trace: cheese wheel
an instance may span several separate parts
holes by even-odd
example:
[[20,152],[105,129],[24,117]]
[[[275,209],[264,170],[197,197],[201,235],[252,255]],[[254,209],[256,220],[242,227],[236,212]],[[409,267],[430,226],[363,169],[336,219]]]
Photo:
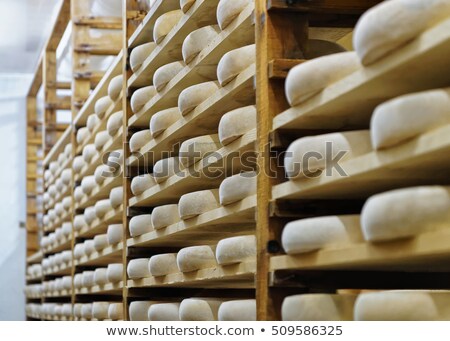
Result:
[[89,131],[92,133],[96,127],[100,122],[99,118],[96,114],[92,114],[88,116],[86,125]]
[[71,157],[72,153],[72,144],[70,143],[66,145],[64,149],[64,152],[67,158]]
[[357,321],[424,321],[447,320],[449,319],[448,309],[444,308],[441,315],[439,307],[439,292],[434,300],[431,292],[421,291],[387,291],[385,292],[363,293],[357,297],[354,309],[354,319]]
[[106,131],[101,131],[97,133],[95,137],[94,144],[97,151],[101,151],[106,144],[107,142],[111,140],[111,138],[108,132]]
[[98,154],[98,152],[96,149],[94,144],[88,144],[83,148],[82,155],[84,160],[87,164],[91,162]]
[[361,222],[364,239],[368,241],[384,241],[415,236],[425,232],[439,229],[447,227],[450,220],[450,187],[434,186],[423,186],[394,190],[372,196],[364,205],[361,216]]
[[122,281],[123,277],[123,264],[119,263],[115,263],[113,264],[109,264],[107,267],[107,277],[108,281],[112,283],[116,283]]
[[108,283],[107,272],[107,268],[96,268],[94,272],[94,281],[95,285],[101,286],[107,283]]
[[107,234],[99,234],[101,235],[96,235],[94,238],[94,246],[96,251],[99,252],[100,252],[107,247],[108,247],[108,241]]
[[108,244],[111,245],[115,245],[121,242],[122,241],[123,233],[123,225],[121,224],[113,224],[108,226],[107,233]]
[[127,273],[129,278],[132,279],[138,279],[143,278],[150,277],[150,273],[148,268],[149,258],[139,258],[137,259],[132,259],[129,263],[127,267]]
[[188,64],[205,48],[217,37],[220,31],[219,27],[216,25],[212,25],[210,26],[206,26],[195,30],[188,34],[183,43],[182,48],[182,52],[184,63]]
[[178,157],[168,157],[170,158],[162,159],[160,160],[155,163],[153,169],[153,176],[155,180],[157,183],[161,183],[177,173],[180,172],[180,168],[179,161]]
[[72,231],[72,223],[70,222],[64,222],[61,229],[64,237],[69,237],[71,235]]
[[257,176],[256,172],[245,172],[238,174],[234,175],[223,180],[219,188],[219,197],[221,205],[226,205],[237,202],[243,199],[256,193],[256,184]]
[[74,257],[75,259],[79,259],[85,256],[85,245],[83,244],[76,244],[74,247]]
[[83,287],[82,280],[82,275],[80,272],[79,274],[75,274],[74,279],[74,284],[75,288],[79,289]]
[[316,58],[300,64],[294,67],[289,72],[285,84],[285,93],[288,101],[291,106],[297,106],[311,97],[317,94],[330,85],[342,79],[361,68],[361,65],[355,52],[342,52]]
[[68,250],[61,252],[63,262],[67,264],[70,264],[72,259],[72,252]]
[[110,98],[114,101],[117,100],[122,90],[123,75],[119,75],[114,77],[113,77],[110,82],[108,88],[108,94]]
[[61,174],[61,179],[64,185],[69,185],[71,183],[72,177],[72,169],[64,169]]
[[124,111],[118,111],[110,115],[107,122],[107,128],[108,134],[112,137],[114,137],[122,126],[123,112]]
[[97,201],[94,207],[95,207],[95,211],[97,218],[101,219],[102,218],[106,215],[105,214],[112,210],[112,207],[109,199],[103,199],[98,201]]
[[62,178],[61,180],[60,178],[56,180],[55,185],[58,192],[58,194],[62,193],[64,186],[63,182],[62,184]]
[[94,319],[101,320],[108,319],[108,311],[110,303],[108,302],[94,302],[92,306],[92,315]]
[[59,154],[57,160],[58,164],[58,168],[61,167],[62,164],[66,161],[66,157],[64,153],[60,153],[62,154]]
[[134,48],[131,52],[130,57],[130,65],[133,72],[136,72],[142,65],[148,56],[152,53],[156,46],[156,43],[152,42],[150,42],[138,46]]
[[218,189],[214,189],[212,190],[206,190],[198,191],[182,195],[180,198],[178,205],[178,209],[180,218],[184,220],[192,218],[209,211],[217,208],[220,206],[219,199]]
[[112,173],[109,166],[105,165],[101,165],[97,167],[94,173],[94,178],[97,185],[101,186],[104,182],[105,180],[111,176],[112,176]]
[[49,169],[52,175],[55,175],[59,167],[58,163],[56,162],[58,161],[52,161],[54,162],[50,162],[49,167]]
[[68,303],[70,304],[63,304],[62,307],[62,316],[66,317],[70,317],[72,314],[72,304]]
[[360,215],[344,215],[342,216],[328,216],[311,218],[292,221],[286,224],[282,233],[282,242],[283,248],[287,254],[297,254],[315,251],[330,245],[348,242],[355,240],[362,241],[359,221]]
[[62,203],[63,209],[67,211],[68,210],[70,210],[72,202],[72,197],[65,197],[64,199],[63,197]]
[[63,276],[62,279],[62,290],[70,290],[72,286],[72,277],[70,276]]
[[243,71],[251,65],[255,63],[256,53],[255,44],[251,44],[228,52],[221,58],[217,67],[217,78],[221,86],[225,86],[227,84],[239,75]]
[[217,245],[216,252],[216,259],[218,264],[222,265],[233,264],[243,262],[249,260],[256,260],[256,237],[253,235],[248,235],[246,236],[240,236],[232,237],[220,240]]
[[361,60],[364,65],[369,65],[391,53],[416,37],[422,32],[450,16],[450,3],[446,0],[433,0],[429,1],[413,0],[392,0],[394,1],[383,2],[365,12],[359,20],[356,26],[353,37],[353,44]]
[[123,303],[110,303],[108,311],[108,318],[112,320],[119,320],[123,319]]
[[92,317],[92,303],[86,303],[82,305],[81,312],[81,317],[85,319],[91,319]]
[[179,149],[179,161],[183,167],[187,168],[192,165],[220,149],[221,145],[217,134],[213,135],[207,135],[191,138],[187,140],[182,143]]
[[256,321],[256,299],[248,299],[246,300],[235,300],[224,302],[220,305],[218,312],[218,321]]
[[131,97],[131,101],[130,102],[133,113],[137,114],[145,105],[147,103],[157,94],[156,88],[153,86],[147,86],[136,90]]
[[153,78],[153,83],[159,93],[172,79],[176,77],[176,75],[185,67],[184,63],[180,61],[176,61],[162,66],[155,71]]
[[137,196],[141,194],[148,189],[156,185],[156,182],[151,174],[142,174],[144,175],[139,175],[133,178],[131,184],[131,191],[133,195]]
[[121,186],[119,187],[113,188],[110,193],[109,200],[112,208],[116,209],[117,208],[123,203],[123,187]]
[[314,294],[300,294],[302,295],[287,296],[282,303],[282,311],[281,313],[283,321],[352,321],[355,296],[351,295]]
[[135,216],[130,219],[129,224],[129,229],[131,237],[137,237],[153,230],[152,219],[152,215],[148,214],[144,214],[144,215]]
[[183,15],[183,11],[179,10],[174,10],[165,13],[159,17],[155,22],[153,29],[153,40],[158,44],[162,42],[162,41],[167,35],[175,26],[180,20]]
[[80,214],[81,215],[76,215],[73,222],[74,228],[75,230],[79,231],[88,226],[84,218],[84,215]]
[[180,321],[218,321],[218,311],[219,307],[223,300],[211,299],[207,299],[189,298],[183,300],[180,305],[179,310]]
[[291,143],[286,152],[284,160],[284,165],[287,176],[291,179],[295,179],[311,175],[319,171],[327,170],[327,174],[333,171],[335,163],[341,163],[352,158],[368,153],[372,150],[370,140],[370,132],[365,130],[355,131],[339,133],[335,133],[313,136],[309,136],[298,139]]
[[148,310],[148,321],[179,321],[179,309],[180,303],[157,303],[150,306]]
[[220,121],[218,129],[219,140],[224,146],[228,144],[237,139],[249,131],[256,128],[256,121],[257,113],[256,106],[252,105],[233,110],[223,115]]
[[110,169],[114,172],[115,172],[121,169],[121,167],[123,164],[123,151],[120,149],[112,151],[111,151],[108,156],[107,163],[108,166],[112,168]]
[[79,173],[86,164],[82,156],[76,156],[73,160],[72,166],[73,170],[77,173]]
[[216,266],[216,261],[214,253],[210,246],[206,245],[200,246],[193,246],[184,248],[179,251],[177,255],[177,263],[178,267],[181,272],[189,272],[198,270],[206,268],[210,268]]
[[129,143],[130,151],[133,152],[137,152],[148,142],[152,139],[152,134],[151,134],[149,129],[139,131],[133,134],[130,139]]
[[74,189],[74,198],[76,202],[80,202],[83,198],[85,196],[82,188],[80,187],[82,186],[79,186]]
[[109,96],[106,96],[102,97],[96,101],[94,109],[95,113],[99,118],[103,118],[104,117],[106,112],[113,104],[113,102]]
[[44,179],[46,182],[47,183],[50,179],[52,177],[52,173],[51,173],[50,169],[48,169],[44,171]]
[[84,241],[84,249],[85,253],[88,257],[95,252],[95,244],[93,239],[89,239]]
[[184,14],[185,13],[191,8],[191,7],[195,2],[195,0],[180,0],[180,7]]
[[433,90],[401,96],[386,102],[378,106],[373,113],[371,121],[371,138],[374,149],[388,148],[393,146],[431,130],[445,125],[450,124],[450,88],[445,89]]
[[168,109],[162,110],[156,113],[151,117],[149,127],[150,127],[150,131],[153,137],[157,136],[164,132],[166,129],[179,120],[183,118],[178,107]]
[[84,212],[84,218],[87,224],[89,225],[97,218],[96,216],[95,207],[87,207]]
[[150,307],[154,302],[148,301],[134,301],[130,303],[129,308],[129,317],[131,321],[147,321],[148,319],[148,311]]
[[49,185],[48,191],[51,197],[54,198],[55,198],[57,194],[57,190],[55,185],[51,185],[50,187]]
[[90,287],[94,286],[94,271],[84,271],[82,274],[82,281],[83,287],[89,288]]
[[149,271],[152,276],[164,276],[173,273],[179,272],[177,264],[177,253],[167,253],[165,254],[161,254],[155,255],[150,258],[148,266],[149,266]]
[[57,215],[58,216],[60,217],[64,212],[64,207],[63,209],[62,203],[59,202],[55,204],[55,208],[54,208]]
[[89,175],[89,176],[84,177],[81,182],[81,187],[83,191],[88,196],[97,185],[95,181],[95,177],[93,175]]
[[180,221],[179,213],[177,204],[170,204],[166,205],[158,206],[153,209],[151,216],[152,225],[154,229],[160,229],[176,223]]
[[253,0],[221,0],[218,5],[216,14],[218,23],[221,29],[223,30],[243,11],[248,5],[253,3]]
[[76,138],[78,144],[80,145],[88,139],[90,135],[90,133],[87,127],[82,127],[77,131]]
[[210,81],[201,83],[185,88],[180,94],[178,98],[178,106],[179,110],[183,116],[187,115],[189,113],[211,96],[220,88],[217,81]]

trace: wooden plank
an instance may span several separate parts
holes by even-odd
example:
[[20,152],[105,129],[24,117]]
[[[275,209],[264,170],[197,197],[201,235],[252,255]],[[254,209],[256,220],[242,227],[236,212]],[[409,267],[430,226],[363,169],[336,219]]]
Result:
[[70,6],[71,0],[63,0],[60,8],[56,16],[56,20],[50,32],[50,36],[46,44],[45,50],[49,50],[56,51],[59,44],[70,20]]
[[89,15],[91,16],[82,16],[71,19],[77,25],[85,25],[91,28],[100,29],[114,29],[118,30],[122,29],[122,17],[96,16]]
[[290,69],[297,65],[302,63],[306,61],[305,60],[295,59],[273,59],[275,60],[271,60],[268,64],[269,69],[268,71],[268,75],[269,79],[275,78],[278,79],[285,79],[287,76]]
[[302,104],[288,109],[274,118],[273,129],[344,129],[368,128],[371,115],[376,106],[391,98],[408,93],[448,86],[450,82],[450,74],[442,71],[450,68],[450,59],[445,57],[450,54],[450,18],[427,31],[408,44],[370,66],[357,71],[345,78],[329,86],[320,93]]
[[78,295],[94,295],[92,294],[100,295],[104,294],[113,295],[122,295],[123,286],[123,282],[121,280],[120,282],[114,283],[108,283],[104,285],[98,286],[100,285],[96,285],[90,288],[82,287],[84,288],[75,289],[75,294]]
[[62,152],[67,144],[70,143],[70,136],[72,128],[70,125],[64,132],[63,134],[58,141],[53,147],[47,154],[43,162],[43,166],[48,166],[50,162],[55,161],[60,153]]
[[294,0],[290,1],[282,0],[267,0],[267,8],[272,11],[275,10],[289,11],[311,13],[322,13],[345,14],[361,14],[370,8],[382,1],[382,0],[326,0],[304,1]]
[[43,255],[41,251],[38,251],[32,255],[27,257],[27,264],[38,264],[42,261]]

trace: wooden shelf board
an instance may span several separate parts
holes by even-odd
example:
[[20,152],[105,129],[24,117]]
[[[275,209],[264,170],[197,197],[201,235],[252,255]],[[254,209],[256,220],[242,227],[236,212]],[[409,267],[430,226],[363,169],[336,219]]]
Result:
[[49,298],[66,297],[70,297],[71,295],[71,290],[63,290],[59,291],[56,291],[46,294],[41,295],[45,298]]
[[[209,157],[199,161],[189,168],[182,170],[162,183],[155,185],[144,192],[140,195],[130,199],[129,204],[131,207],[138,206],[153,206],[178,202],[181,195],[199,190],[215,188],[219,187],[223,179],[228,175],[237,173],[244,167],[240,158],[245,152],[250,152],[255,150],[256,130],[254,129],[238,139],[216,151],[211,160]],[[216,170],[220,168],[224,172],[219,176],[211,176],[211,170]]]
[[108,283],[104,285],[98,286],[100,285],[96,285],[90,288],[85,288],[75,289],[75,294],[78,295],[99,294],[122,294],[123,286],[123,282],[121,281],[117,283]]
[[91,225],[93,227],[88,227],[83,229],[79,231],[75,231],[75,238],[86,238],[93,237],[99,234],[106,233],[108,225],[115,223],[122,223],[123,205],[120,205],[119,207],[106,213],[102,219],[96,218]]
[[42,282],[42,276],[36,277],[26,276],[26,282],[29,284],[35,283],[39,283]]
[[341,130],[368,127],[372,112],[377,105],[389,99],[403,94],[448,86],[450,82],[450,73],[441,71],[450,69],[450,61],[447,57],[450,53],[450,18],[425,32],[415,40],[368,67],[362,69],[329,86],[320,93],[300,105],[289,109],[276,116],[273,121],[273,129],[337,129]]
[[89,257],[85,256],[78,260],[75,260],[75,266],[101,265],[105,265],[117,262],[121,262],[123,243],[118,244],[113,246],[109,246],[100,252],[94,251]]
[[184,247],[194,245],[201,243],[216,243],[220,240],[229,237],[254,233],[255,225],[256,195],[254,195],[244,199],[239,202],[224,206],[218,208],[204,213],[194,218],[178,222],[163,229],[152,231],[138,237],[128,239],[127,242],[128,247],[142,247],[171,246]]
[[41,251],[39,251],[28,257],[27,258],[27,264],[37,264],[41,262],[43,258],[43,255]]
[[79,209],[88,207],[95,204],[99,200],[108,198],[110,193],[111,189],[118,187],[122,185],[122,176],[115,177],[106,179],[102,185],[100,186],[97,185],[92,191],[89,196],[85,196],[79,204],[75,204],[75,209]]
[[69,125],[61,136],[56,143],[47,154],[44,159],[43,164],[45,168],[50,162],[55,161],[60,153],[64,150],[65,146],[71,142],[72,125]]
[[72,265],[73,264],[69,264],[64,267],[59,269],[56,271],[44,272],[44,276],[50,276],[67,275],[71,275]]

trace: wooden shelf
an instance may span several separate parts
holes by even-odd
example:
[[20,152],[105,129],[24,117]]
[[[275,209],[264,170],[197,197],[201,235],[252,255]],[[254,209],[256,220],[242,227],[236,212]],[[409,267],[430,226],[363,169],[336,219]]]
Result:
[[[254,33],[252,19],[253,5],[251,4],[228,26],[222,31],[219,34],[190,64],[186,66],[155,96],[136,114],[131,117],[128,122],[130,127],[136,126],[141,127],[148,126],[150,117],[157,112],[164,109],[177,106],[177,100],[181,91],[188,87],[199,83],[217,79],[216,71],[217,65],[224,53],[254,42]],[[139,87],[136,83],[129,83],[129,87]]]
[[27,284],[39,283],[42,282],[43,277],[42,276],[34,277],[30,276],[26,276],[26,280]]
[[191,112],[173,124],[160,135],[150,141],[140,149],[139,154],[143,156],[136,157],[132,155],[127,161],[130,166],[140,166],[143,161],[147,163],[152,164],[160,159],[165,151],[171,150],[173,145],[177,143],[192,137],[209,134],[216,133],[220,120],[224,113],[240,107],[250,105],[255,103],[254,85],[255,65],[251,65],[236,78],[224,87],[221,88],[205,101],[198,106]]
[[415,271],[419,270],[426,271],[450,271],[450,228],[434,232],[425,233],[416,237],[396,241],[375,243],[364,242],[353,244],[349,243],[326,248],[319,251],[301,255],[289,255],[275,256],[271,258],[270,267],[271,271],[284,270],[328,270],[335,269],[362,270]]
[[410,43],[372,65],[355,72],[347,77],[331,85],[319,94],[300,105],[289,109],[276,116],[273,121],[273,129],[321,129],[325,130],[330,129],[346,130],[355,128],[368,127],[370,118],[374,108],[379,104],[389,99],[403,94],[447,86],[450,84],[450,73],[441,71],[450,69],[450,61],[447,57],[450,53],[450,18],[426,32]]
[[71,275],[72,268],[72,264],[69,264],[64,267],[59,269],[56,271],[44,272],[44,276],[57,276],[62,275],[60,276],[67,275]]
[[116,283],[108,283],[104,285],[100,286],[96,285],[92,287],[88,288],[85,288],[75,289],[75,294],[78,295],[82,295],[103,294],[109,294],[107,295],[116,294],[122,295],[123,286],[123,281]]
[[[240,158],[243,153],[254,151],[256,138],[256,130],[252,130],[237,140],[223,147],[216,151],[211,161],[208,157],[199,161],[189,168],[181,170],[180,172],[172,176],[161,184],[157,184],[147,190],[140,195],[130,199],[129,204],[131,207],[138,206],[153,206],[171,203],[177,203],[181,195],[199,190],[208,189],[218,187],[227,174],[235,174],[245,167],[242,163]],[[215,170],[219,169],[224,172],[219,176],[210,176],[211,169]]]
[[105,265],[117,262],[121,262],[122,256],[123,242],[113,246],[109,246],[104,249],[100,252],[94,251],[89,257],[85,256],[78,260],[75,260],[75,266],[101,265]]
[[285,182],[273,187],[272,194],[272,200],[281,199],[293,199],[364,198],[379,192],[401,187],[440,183],[445,184],[450,183],[449,173],[450,167],[450,159],[442,156],[450,154],[450,124],[429,132],[398,146],[381,151],[376,151],[339,163],[346,176],[340,175],[334,172],[330,177],[323,173],[320,177]]
[[123,205],[120,206],[114,210],[109,211],[102,219],[96,218],[91,225],[93,227],[87,227],[79,231],[75,231],[75,238],[89,238],[99,234],[106,233],[108,225],[115,223],[122,223]]
[[253,195],[233,204],[222,206],[218,208],[204,213],[194,218],[186,220],[170,225],[166,228],[152,231],[138,237],[128,239],[127,242],[128,247],[184,247],[194,245],[201,243],[210,243],[215,244],[220,240],[229,237],[254,233],[255,225],[256,195]]
[[59,291],[55,291],[41,295],[45,298],[50,298],[65,297],[69,297],[73,294],[71,294],[71,290],[63,290]]
[[223,266],[217,266],[213,268],[203,269],[187,273],[176,273],[158,277],[151,277],[138,280],[128,280],[128,288],[157,287],[195,287],[206,288],[254,288],[254,275],[256,271],[256,263],[253,261]]
[[44,253],[47,254],[53,254],[62,251],[71,249],[71,236],[64,238],[63,242],[59,243],[56,247],[44,249]]
[[68,126],[62,135],[58,140],[56,144],[53,146],[46,156],[43,162],[44,167],[48,166],[50,162],[55,161],[60,153],[64,151],[65,146],[70,143],[71,143],[71,140],[72,126]]
[[95,204],[99,200],[108,198],[110,193],[111,189],[122,185],[122,175],[106,179],[102,185],[100,186],[97,185],[92,191],[89,196],[85,195],[81,202],[75,204],[75,210],[88,207]]
[[39,251],[28,257],[27,258],[27,264],[37,264],[41,263],[42,259],[43,259],[43,255],[41,251]]

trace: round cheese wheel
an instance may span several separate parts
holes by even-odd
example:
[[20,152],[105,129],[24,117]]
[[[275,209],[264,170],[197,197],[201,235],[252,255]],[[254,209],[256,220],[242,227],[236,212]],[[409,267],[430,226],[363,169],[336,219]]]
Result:
[[63,276],[62,279],[62,290],[70,290],[72,286],[72,277],[70,276]]
[[256,193],[256,184],[257,176],[256,172],[245,172],[238,174],[234,175],[223,180],[219,188],[219,197],[221,205],[226,205],[237,202],[243,199]]
[[78,174],[85,165],[86,164],[82,156],[76,156],[73,160],[73,162],[72,166],[73,170]]
[[50,172],[54,175],[57,173],[59,166],[57,162],[58,161],[54,161],[49,164],[49,168]]
[[90,133],[87,127],[82,127],[77,131],[76,138],[78,144],[80,145],[88,139],[90,135]]
[[64,212],[64,207],[63,209],[62,203],[59,202],[55,204],[55,211],[57,215],[57,216],[61,217]]
[[94,281],[95,285],[101,286],[107,283],[108,283],[107,274],[107,268],[96,268],[94,272]]
[[249,131],[256,128],[256,121],[257,113],[256,106],[252,105],[233,110],[223,115],[220,121],[218,129],[219,140],[224,146],[228,144],[242,136]]
[[150,277],[150,273],[148,268],[149,258],[140,258],[136,259],[133,259],[128,263],[127,270],[128,277],[131,279],[138,279],[143,278]]
[[149,127],[150,127],[150,131],[153,137],[155,137],[161,134],[168,128],[173,124],[182,118],[181,112],[178,107],[162,110],[156,113],[151,117]]
[[160,229],[176,223],[180,221],[179,213],[177,204],[169,204],[155,207],[152,212],[151,217],[151,222],[154,229]]
[[150,258],[148,266],[149,266],[149,271],[152,276],[164,276],[173,273],[179,272],[177,264],[177,253],[167,253],[165,254],[161,254],[155,255]]
[[57,194],[57,190],[55,185],[51,185],[50,187],[49,185],[48,191],[51,197],[54,198],[55,198]]
[[64,152],[67,158],[71,157],[72,155],[72,144],[70,143],[66,145],[64,149]]
[[212,25],[210,26],[206,26],[193,31],[189,34],[188,34],[183,43],[182,48],[182,52],[184,63],[188,64],[205,48],[217,37],[220,31],[219,27],[216,25]]
[[158,184],[163,182],[180,171],[180,168],[179,161],[178,157],[168,157],[170,158],[162,159],[160,160],[155,163],[153,169],[153,176],[155,180]]
[[86,125],[89,131],[92,133],[96,127],[100,122],[99,118],[96,114],[92,114],[88,116]]
[[220,149],[221,146],[219,140],[218,135],[205,135],[202,136],[191,138],[183,142],[180,147],[179,152],[179,161],[183,167],[187,168],[197,162]]
[[155,86],[147,86],[136,90],[131,97],[131,101],[130,102],[133,113],[137,114],[157,93]]
[[83,284],[82,283],[82,274],[75,274],[74,279],[74,287],[78,289],[82,288]]
[[123,187],[121,186],[119,187],[113,188],[110,193],[109,200],[112,207],[113,208],[115,209],[122,205],[123,201]]
[[255,44],[251,44],[228,52],[221,58],[217,67],[217,77],[220,85],[224,86],[234,79],[242,72],[251,65],[255,63],[256,53]]
[[191,7],[195,2],[195,0],[180,0],[180,7],[184,14],[185,13],[191,8]]
[[122,90],[123,75],[119,75],[114,77],[113,77],[110,82],[108,88],[108,94],[110,98],[114,101],[117,100]]
[[91,319],[92,317],[92,303],[85,303],[87,304],[83,304],[82,307],[81,314],[82,318],[87,319]]
[[152,215],[148,214],[144,214],[144,215],[135,216],[130,219],[129,224],[129,229],[131,237],[137,237],[153,230],[152,219]]
[[64,153],[60,153],[62,154],[59,154],[57,159],[58,165],[58,169],[67,159]]
[[156,185],[156,182],[153,177],[152,174],[142,174],[144,175],[139,175],[133,178],[131,184],[131,191],[133,195],[137,196],[141,194],[148,189]]
[[94,110],[96,115],[100,118],[102,118],[104,117],[106,112],[113,104],[113,102],[109,96],[106,96],[102,97],[96,101]]
[[342,79],[361,68],[357,54],[353,52],[345,52],[328,55],[309,60],[294,67],[289,72],[285,84],[285,93],[289,103],[292,107],[298,105],[320,92],[328,86]]
[[59,193],[63,193],[62,192],[64,188],[64,185],[61,178],[60,178],[56,180],[55,184],[56,188]]
[[72,314],[72,304],[68,303],[70,304],[63,304],[62,307],[62,316],[66,317],[70,317]]
[[89,176],[84,177],[81,182],[81,187],[83,191],[88,196],[97,185],[95,181],[95,177],[93,175],[89,175]]
[[108,134],[112,137],[114,137],[118,132],[121,127],[122,127],[123,111],[119,111],[110,115],[107,122],[107,128]]
[[198,191],[182,195],[180,198],[178,205],[178,209],[180,218],[184,220],[192,218],[209,211],[218,208],[220,205],[218,192],[217,188],[212,190],[206,190]]
[[82,229],[87,227],[88,226],[84,218],[84,215],[80,214],[81,215],[76,215],[74,218],[73,225],[75,230],[78,231],[82,230]]
[[123,264],[119,263],[112,263],[114,264],[109,264],[107,267],[107,277],[108,281],[112,283],[116,283],[122,281],[123,277]]
[[147,321],[148,319],[148,311],[153,302],[149,301],[134,301],[130,303],[129,308],[129,317],[131,321]]
[[179,310],[180,321],[218,321],[218,311],[220,304],[224,301],[213,299],[207,299],[189,298],[183,300],[180,305]]
[[93,239],[88,239],[90,240],[85,240],[84,243],[85,248],[85,253],[88,257],[96,251],[95,248],[95,244]]
[[345,296],[343,295],[319,294],[300,294],[302,295],[287,296],[282,303],[282,311],[281,313],[283,321],[352,321],[353,308],[355,297],[350,295]]
[[94,247],[97,252],[100,252],[107,247],[108,247],[108,241],[107,234],[99,234],[101,235],[96,235],[93,240],[94,240]]
[[216,266],[216,261],[214,253],[210,246],[206,245],[198,246],[187,247],[180,250],[177,255],[177,263],[178,267],[181,272],[189,272],[198,270],[206,268],[210,268]]
[[62,201],[62,205],[64,210],[69,210],[71,207],[72,201],[72,197],[64,197]]
[[112,173],[109,166],[105,165],[101,165],[97,167],[94,173],[94,178],[97,185],[102,185],[107,178],[112,175]]
[[130,139],[129,143],[130,151],[133,152],[137,152],[148,142],[152,139],[152,134],[151,134],[149,129],[139,131],[133,134]]
[[112,151],[108,154],[107,164],[111,169],[113,172],[113,173],[121,169],[121,167],[123,164],[123,151],[120,149]]
[[50,169],[48,169],[44,171],[44,179],[46,182],[47,183],[50,179],[52,177],[52,173],[51,173]]
[[106,213],[108,213],[111,209],[112,211],[112,207],[109,199],[103,199],[98,201],[97,201],[94,207],[95,207],[96,216],[100,219],[104,217]]
[[87,144],[83,149],[82,154],[83,158],[86,163],[90,163],[98,154],[98,152],[94,144]]
[[85,256],[85,245],[83,244],[76,244],[74,247],[74,257],[75,259],[79,259]]
[[304,177],[326,169],[333,170],[335,164],[330,160],[337,160],[337,162],[342,162],[347,160],[368,153],[372,150],[370,140],[370,132],[365,130],[360,131],[355,131],[340,133],[332,133],[314,136],[309,136],[298,139],[289,145],[284,158],[284,165],[287,175],[290,179],[294,179]]
[[180,20],[184,13],[180,10],[174,10],[165,13],[159,17],[155,22],[153,30],[153,39],[157,44],[161,43],[164,38],[175,26]]
[[112,303],[109,305],[108,314],[108,318],[112,320],[119,320],[123,319],[123,303]]
[[108,302],[94,302],[92,306],[92,317],[98,320],[103,320],[108,318],[108,311],[110,303]]
[[101,151],[106,144],[107,142],[111,140],[111,138],[108,132],[106,131],[101,131],[97,133],[95,137],[94,144],[97,151]]
[[197,84],[189,87],[183,90],[180,94],[178,98],[178,106],[179,110],[183,116],[187,115],[189,113],[211,96],[220,88],[217,81],[210,81]]
[[93,207],[87,207],[84,212],[84,218],[87,224],[89,225],[97,218],[96,216],[95,207],[91,206]]
[[217,264],[224,265],[238,263],[243,262],[247,260],[256,260],[256,237],[253,235],[249,235],[247,236],[239,236],[223,239],[217,244],[216,253]]
[[221,29],[223,30],[243,11],[248,5],[253,3],[253,0],[221,0],[218,5],[216,14],[218,23]]
[[148,310],[148,321],[179,321],[179,309],[180,303],[158,303],[150,306]]
[[72,223],[70,222],[64,222],[61,229],[64,237],[69,237],[71,235],[72,231]]
[[428,1],[412,0],[408,1],[402,0],[392,0],[394,1],[383,2],[365,12],[359,20],[356,26],[353,37],[353,44],[361,60],[364,65],[369,65],[373,63],[399,48],[416,37],[422,32],[450,16],[450,5],[448,1],[444,0],[434,0]]
[[176,61],[162,66],[155,71],[153,78],[153,83],[159,93],[172,79],[176,77],[176,75],[185,67],[184,63],[180,61]]
[[130,65],[133,72],[136,72],[142,65],[146,59],[153,51],[157,45],[153,42],[149,42],[138,46],[133,49],[130,55]]
[[93,286],[94,286],[94,276],[95,272],[93,271],[84,271],[82,274],[82,281],[83,287],[89,288]]
[[68,250],[62,252],[62,259],[64,263],[69,264],[71,263],[72,257],[72,252]]
[[123,233],[123,225],[121,224],[113,224],[108,226],[107,233],[108,244],[111,245],[115,245],[121,242],[122,241]]
[[405,95],[386,102],[378,106],[373,113],[370,128],[372,143],[374,149],[388,148],[393,146],[431,130],[445,125],[450,124],[450,115],[449,111],[450,105],[450,88],[448,88]]
[[361,216],[361,222],[364,239],[370,241],[383,241],[415,236],[416,235],[429,231],[447,227],[450,220],[450,187],[434,186],[423,186],[394,190],[372,196],[364,205]]
[[84,193],[81,187],[82,186],[79,186],[74,189],[74,198],[76,202],[80,202],[83,198],[84,197]]

